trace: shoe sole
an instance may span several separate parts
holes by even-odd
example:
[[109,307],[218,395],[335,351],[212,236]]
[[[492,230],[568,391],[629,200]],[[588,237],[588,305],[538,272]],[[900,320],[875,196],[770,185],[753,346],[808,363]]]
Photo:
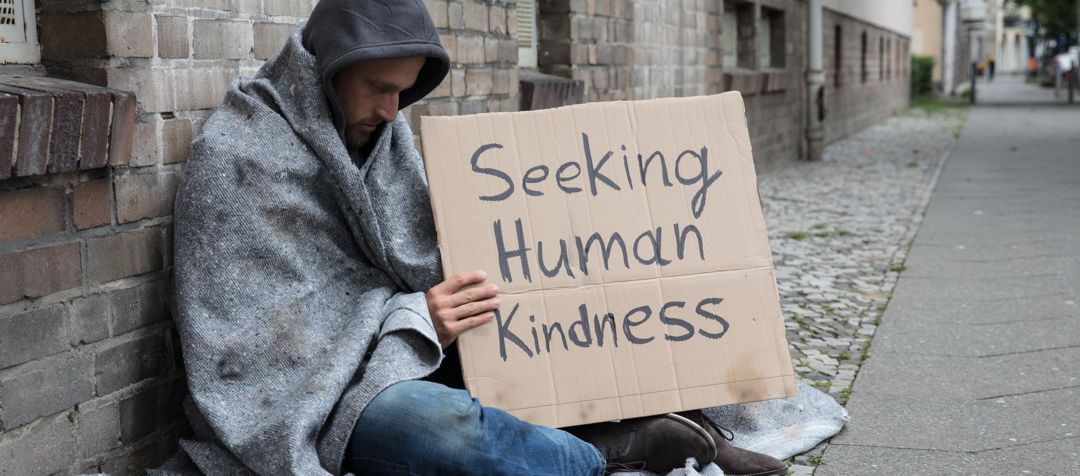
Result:
[[746,474],[734,474],[724,473],[725,476],[773,476],[786,475],[789,471],[789,467],[780,468],[773,470],[762,472]]
[[[710,462],[714,459],[717,452],[717,448],[713,439],[703,427],[695,422],[685,417],[672,413],[668,413],[661,416],[673,421],[681,423],[691,428],[710,443],[711,451],[713,456],[705,461]],[[701,461],[697,463],[702,467],[705,467]]]

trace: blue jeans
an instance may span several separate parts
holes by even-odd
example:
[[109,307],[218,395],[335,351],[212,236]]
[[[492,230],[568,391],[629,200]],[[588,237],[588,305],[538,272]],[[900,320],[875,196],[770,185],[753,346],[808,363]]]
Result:
[[563,431],[527,423],[501,410],[482,406],[465,391],[426,381],[407,381],[390,386],[373,399],[365,408],[352,434],[346,450],[344,469],[357,474],[427,474],[604,475],[605,460],[593,446]]

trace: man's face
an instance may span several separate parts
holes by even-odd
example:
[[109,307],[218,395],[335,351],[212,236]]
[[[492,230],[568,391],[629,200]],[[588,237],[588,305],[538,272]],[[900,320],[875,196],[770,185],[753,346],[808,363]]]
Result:
[[377,59],[361,61],[348,66],[336,74],[333,79],[333,84],[342,108],[346,124],[345,135],[346,143],[350,149],[361,148],[367,144],[371,136],[380,124],[393,121],[398,111],[399,94],[413,85],[425,61],[424,57],[409,57],[407,58]]

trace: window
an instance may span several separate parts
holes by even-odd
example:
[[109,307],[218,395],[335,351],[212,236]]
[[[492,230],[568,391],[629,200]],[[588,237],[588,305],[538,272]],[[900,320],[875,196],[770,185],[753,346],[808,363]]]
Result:
[[842,58],[843,44],[842,27],[838,23],[834,28],[834,81],[835,87],[840,87],[842,84]]
[[762,7],[757,30],[760,68],[783,68],[785,63],[784,13],[778,10]]
[[861,50],[860,73],[862,83],[866,83],[868,78],[867,59],[867,53],[868,41],[867,34],[864,30],[861,35]]
[[894,56],[892,39],[890,37],[886,43],[887,58],[886,67],[886,79],[892,80],[892,74],[893,60]]
[[536,0],[519,0],[517,3],[517,25],[518,65],[521,67],[528,67],[533,68],[537,66],[536,20],[537,15]]
[[721,42],[723,50],[722,68],[735,68],[738,61],[738,23],[734,5],[726,2],[723,14],[723,21],[721,33]]
[[37,38],[35,12],[33,0],[0,0],[0,63],[38,63],[40,59],[40,50]]
[[885,59],[884,55],[885,51],[884,41],[884,37],[879,37],[879,81],[884,81],[885,63]]

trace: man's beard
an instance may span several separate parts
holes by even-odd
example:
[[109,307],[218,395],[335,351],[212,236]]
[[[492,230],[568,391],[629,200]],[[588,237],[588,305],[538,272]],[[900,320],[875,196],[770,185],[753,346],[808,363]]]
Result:
[[357,122],[346,126],[345,135],[345,140],[347,147],[351,150],[357,150],[361,149],[367,145],[371,137],[371,134],[364,132],[362,128],[361,123]]

